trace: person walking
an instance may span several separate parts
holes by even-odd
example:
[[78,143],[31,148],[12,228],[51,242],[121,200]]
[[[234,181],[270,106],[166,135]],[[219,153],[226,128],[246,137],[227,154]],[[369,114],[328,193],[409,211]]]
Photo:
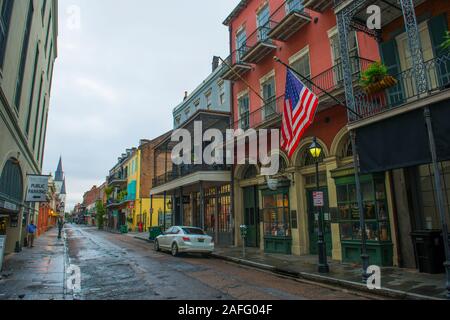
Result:
[[28,224],[27,229],[28,236],[27,237],[28,243],[28,247],[30,248],[34,247],[34,239],[37,227],[36,226],[33,221],[32,219],[31,222]]
[[62,231],[64,226],[64,222],[62,217],[59,217],[58,220],[57,225],[58,223],[58,239],[61,239],[62,237]]

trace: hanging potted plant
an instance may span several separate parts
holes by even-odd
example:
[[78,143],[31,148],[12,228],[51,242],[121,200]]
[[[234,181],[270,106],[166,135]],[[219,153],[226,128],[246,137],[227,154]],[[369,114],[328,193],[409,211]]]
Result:
[[370,95],[383,91],[383,90],[396,85],[398,81],[395,78],[388,74],[388,71],[386,66],[380,62],[374,62],[364,71],[362,72],[361,77],[361,85],[365,92]]
[[441,45],[441,48],[445,50],[449,49],[450,47],[450,31],[446,31],[446,33],[444,37],[444,41]]

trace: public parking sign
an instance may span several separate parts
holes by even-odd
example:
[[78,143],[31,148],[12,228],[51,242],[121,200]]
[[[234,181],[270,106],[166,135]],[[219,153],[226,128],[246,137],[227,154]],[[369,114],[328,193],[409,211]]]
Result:
[[47,202],[48,183],[49,177],[49,176],[32,175],[28,175],[28,184],[26,197],[26,201],[29,202]]
[[324,205],[324,192],[318,191],[314,192],[313,191],[313,196],[314,206],[317,207],[323,207]]

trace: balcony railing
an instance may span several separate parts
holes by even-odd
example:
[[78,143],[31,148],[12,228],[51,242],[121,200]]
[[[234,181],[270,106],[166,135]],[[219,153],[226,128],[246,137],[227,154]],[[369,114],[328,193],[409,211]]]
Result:
[[108,177],[108,185],[115,185],[113,184],[119,185],[127,182],[127,177],[125,177],[121,175],[116,174]]
[[311,21],[311,17],[308,10],[304,8],[303,0],[287,0],[271,15],[270,20],[270,26],[269,37],[275,40],[286,41],[294,34],[304,26]]
[[[343,73],[343,66],[342,61],[329,69],[316,76],[311,79],[316,86],[308,85],[310,84],[305,83],[308,87],[312,87],[313,92],[319,97],[325,94],[323,91],[319,89],[319,87],[324,90],[332,94],[335,93],[336,90],[343,89],[344,84]],[[360,79],[361,71],[366,70],[369,65],[375,61],[356,56],[350,57],[351,69],[354,82],[355,81]]]
[[247,63],[257,64],[261,60],[276,47],[273,43],[269,36],[270,28],[270,22],[265,25],[260,27],[259,27],[247,38],[246,45],[239,53],[244,53],[242,60]]
[[[357,113],[363,118],[369,117],[391,109],[397,108],[401,106],[438,93],[445,89],[450,88],[450,51],[443,55],[425,62],[425,69],[427,81],[427,92],[424,94],[419,94],[416,84],[415,73],[413,67],[393,76],[397,81],[395,85],[375,94],[368,94],[362,89],[355,91],[355,108]],[[356,121],[356,118],[351,121]]]
[[222,79],[233,81],[239,80],[239,77],[242,76],[251,69],[251,66],[243,61],[242,58],[246,51],[246,47],[244,46],[239,49],[234,51],[230,56],[225,59],[225,66],[221,75]]
[[203,164],[201,165],[183,165],[173,168],[173,170],[166,173],[157,177],[152,179],[153,187],[157,187],[178,179],[191,174],[199,172],[224,171],[228,171],[232,168],[227,165],[209,165]]
[[283,112],[284,102],[284,95],[277,98],[269,99],[263,106],[256,110],[252,112],[248,112],[241,114],[237,120],[234,124],[234,129],[240,129],[257,128],[277,118]]

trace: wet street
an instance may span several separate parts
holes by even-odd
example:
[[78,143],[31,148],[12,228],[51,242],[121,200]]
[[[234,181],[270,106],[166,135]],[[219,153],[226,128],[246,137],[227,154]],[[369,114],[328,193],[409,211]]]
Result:
[[[168,253],[154,252],[152,244],[126,235],[120,235],[100,231],[95,228],[68,225],[65,231],[65,241],[54,245],[59,254],[53,252],[49,243],[43,253],[35,254],[35,260],[27,262],[25,257],[32,249],[25,249],[22,253],[7,260],[7,277],[0,281],[0,299],[37,299],[126,300],[130,299],[135,300],[226,300],[232,299],[245,300],[271,300],[275,299],[292,300],[317,299],[366,299],[371,297],[361,295],[338,288],[327,287],[295,280],[211,258],[203,258],[199,256],[189,256],[173,257]],[[66,270],[72,265],[79,267],[81,272],[81,291],[75,292],[65,285],[67,276],[57,270]],[[18,269],[27,266],[42,275],[36,276],[28,274],[21,277]],[[15,262],[20,256],[25,259],[20,265]],[[46,281],[47,274],[52,274],[51,282]]]

